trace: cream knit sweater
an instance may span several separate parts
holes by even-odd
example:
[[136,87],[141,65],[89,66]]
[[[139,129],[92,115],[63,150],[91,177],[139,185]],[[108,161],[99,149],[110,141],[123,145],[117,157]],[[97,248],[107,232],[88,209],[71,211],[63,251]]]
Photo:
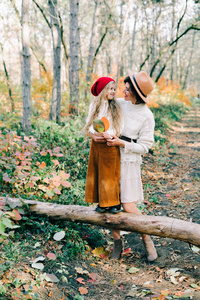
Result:
[[126,101],[123,99],[116,99],[119,101],[124,117],[124,126],[121,135],[137,140],[137,143],[131,142],[125,142],[125,148],[120,148],[121,154],[121,161],[128,161],[137,162],[141,163],[142,161],[141,155],[147,153],[152,146],[154,141],[154,128],[155,124],[154,117],[152,113],[146,104],[141,104],[135,105],[130,101]]

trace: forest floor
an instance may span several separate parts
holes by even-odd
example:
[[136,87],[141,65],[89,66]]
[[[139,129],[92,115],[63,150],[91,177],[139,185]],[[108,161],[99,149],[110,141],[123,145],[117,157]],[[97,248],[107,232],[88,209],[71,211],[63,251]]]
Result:
[[[66,280],[55,283],[46,282],[37,289],[40,300],[50,299],[54,300],[75,299],[81,300],[85,299],[96,300],[100,298],[106,300],[142,299],[146,300],[157,299],[161,300],[168,299],[200,299],[200,249],[181,241],[168,238],[152,237],[154,241],[158,254],[157,260],[151,264],[147,260],[143,245],[139,234],[122,232],[124,241],[124,253],[120,261],[113,261],[109,260],[112,244],[112,239],[109,230],[103,230],[107,243],[103,248],[89,249],[82,259],[68,261],[65,265],[67,272]],[[200,103],[195,102],[180,122],[173,123],[167,133],[169,143],[158,152],[146,155],[144,159],[142,174],[145,191],[145,198],[144,211],[151,215],[166,216],[193,222],[200,224],[200,202],[198,201],[200,173],[199,157],[200,143],[198,139],[200,132]],[[20,272],[12,270],[18,276],[36,281],[34,270],[22,263]],[[21,297],[16,298],[12,297],[10,299],[26,299]],[[0,299],[9,299],[4,297]]]

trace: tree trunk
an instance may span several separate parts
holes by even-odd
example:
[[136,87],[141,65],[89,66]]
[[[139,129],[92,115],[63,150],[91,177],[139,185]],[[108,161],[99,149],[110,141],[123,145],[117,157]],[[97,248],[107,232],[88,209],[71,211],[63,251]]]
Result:
[[49,119],[55,121],[59,124],[60,119],[61,99],[61,33],[59,23],[59,19],[57,11],[57,0],[50,0],[48,1],[50,14],[51,24],[51,29],[53,45],[53,73],[54,75],[53,80],[52,99],[50,112]]
[[78,115],[79,95],[79,54],[78,56],[79,48],[79,34],[78,29],[79,31],[78,24],[79,4],[79,0],[70,0],[70,65],[69,72],[70,94],[70,103],[69,112],[73,115]]
[[29,131],[31,127],[31,96],[30,92],[31,86],[31,66],[30,55],[31,57],[30,51],[29,30],[29,23],[28,25],[29,17],[29,0],[22,0],[22,22],[21,20],[22,28],[22,55],[23,59],[22,66],[22,90],[23,108],[22,127],[24,131]]
[[9,75],[7,69],[6,64],[3,53],[3,45],[0,43],[1,48],[2,52],[2,57],[4,69],[5,74],[7,81],[7,86],[8,90],[11,103],[11,110],[13,113],[15,108],[14,104],[14,100],[12,96],[12,92],[11,87]]
[[131,46],[130,61],[130,68],[132,71],[133,63],[133,55],[134,49],[135,39],[135,35],[136,29],[137,17],[135,13],[134,28],[133,26],[132,41]]
[[98,0],[95,1],[95,6],[94,10],[92,28],[91,33],[89,50],[87,66],[86,81],[87,87],[86,85],[85,94],[85,100],[87,100],[87,96],[88,88],[91,82],[91,79],[93,70],[93,66],[94,48],[95,44],[97,35],[98,14],[99,13],[98,4]]
[[192,45],[190,55],[189,57],[187,66],[184,80],[183,84],[182,89],[185,89],[187,84],[187,80],[189,72],[191,65],[192,57],[194,52],[194,48],[195,34],[196,32],[195,31],[193,32]]
[[[123,27],[121,35],[120,44],[118,59],[117,66],[117,70],[116,83],[118,83],[118,81],[120,74],[121,63],[123,47],[124,43],[125,31],[127,22],[130,9],[131,0],[129,0],[127,4],[127,7],[124,20]],[[121,6],[123,4],[123,0],[122,2]],[[122,7],[121,8],[122,10]]]
[[36,201],[7,198],[2,198],[4,203],[13,204],[17,206],[28,205],[28,211],[40,215],[45,215],[55,220],[63,220],[75,222],[87,223],[115,229],[147,234],[176,239],[190,243],[197,246],[200,246],[200,224],[193,223],[177,219],[161,216],[138,215],[129,213],[122,212],[119,214],[115,215],[107,213],[102,214],[95,212],[94,207],[89,207],[74,205],[61,205]]

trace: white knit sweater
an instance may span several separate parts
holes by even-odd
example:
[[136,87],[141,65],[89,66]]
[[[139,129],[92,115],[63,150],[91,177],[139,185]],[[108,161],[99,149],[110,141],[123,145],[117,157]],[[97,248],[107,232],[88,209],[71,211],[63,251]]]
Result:
[[125,148],[120,148],[121,152],[121,161],[127,161],[142,162],[141,155],[147,153],[152,146],[154,141],[154,128],[155,124],[154,117],[152,113],[146,104],[141,104],[135,105],[130,101],[126,101],[123,99],[116,99],[119,101],[124,117],[124,126],[121,135],[137,140],[137,143],[131,142],[125,142]]
[[[111,114],[109,113],[108,106],[108,100],[102,100],[102,102],[98,116],[97,115],[96,119],[101,119],[102,117],[106,117],[108,120],[110,124],[110,126],[108,130],[107,129],[107,133],[112,135],[116,135],[116,131],[113,126]],[[91,114],[92,108],[94,104],[93,102],[92,102],[89,107],[89,113],[87,118],[86,123],[89,121]],[[92,124],[89,128],[89,132],[93,133],[94,135],[95,131]]]

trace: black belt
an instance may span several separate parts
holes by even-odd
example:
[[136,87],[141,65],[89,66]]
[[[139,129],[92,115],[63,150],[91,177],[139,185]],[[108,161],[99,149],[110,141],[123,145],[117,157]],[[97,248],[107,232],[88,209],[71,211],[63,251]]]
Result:
[[137,143],[137,140],[136,139],[132,139],[128,137],[124,136],[120,136],[120,139],[124,140],[124,141]]

